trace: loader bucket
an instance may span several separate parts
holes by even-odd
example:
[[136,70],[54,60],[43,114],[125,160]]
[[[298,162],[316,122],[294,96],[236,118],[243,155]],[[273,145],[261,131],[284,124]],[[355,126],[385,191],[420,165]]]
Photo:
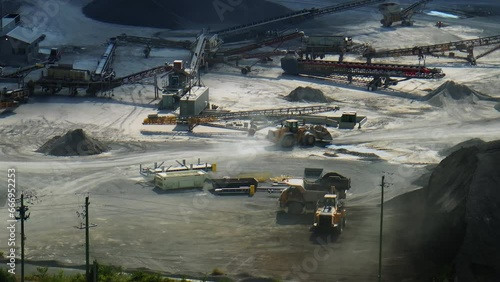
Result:
[[328,130],[323,126],[319,125],[315,125],[312,129],[317,140],[330,141],[334,140],[333,139],[333,138]]

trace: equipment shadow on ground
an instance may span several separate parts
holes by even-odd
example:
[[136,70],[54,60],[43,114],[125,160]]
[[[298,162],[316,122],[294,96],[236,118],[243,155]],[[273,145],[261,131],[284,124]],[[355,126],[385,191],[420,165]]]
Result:
[[285,212],[279,210],[276,214],[276,223],[279,225],[312,225],[314,218],[312,213],[310,214],[289,214]]
[[202,188],[191,188],[187,189],[183,188],[177,189],[164,190],[157,187],[156,187],[152,189],[155,193],[160,194],[179,194],[184,193],[199,192],[203,190]]
[[12,111],[9,110],[9,111],[0,112],[0,119],[3,118],[5,118],[11,116],[16,115],[16,113]]
[[334,243],[338,240],[340,234],[339,234],[332,230],[312,230],[312,227],[311,230],[311,234],[309,238],[310,242],[314,244],[321,245],[325,245],[329,244]]

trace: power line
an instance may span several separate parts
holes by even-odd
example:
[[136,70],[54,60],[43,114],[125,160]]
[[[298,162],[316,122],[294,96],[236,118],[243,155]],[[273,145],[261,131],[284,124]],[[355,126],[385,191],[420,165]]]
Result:
[[21,194],[20,203],[20,207],[16,210],[19,212],[19,216],[15,216],[17,220],[21,220],[21,282],[24,282],[24,244],[25,240],[24,221],[25,221],[30,218],[30,213],[26,214],[26,213],[29,209],[29,207],[25,206],[24,203],[24,193]]

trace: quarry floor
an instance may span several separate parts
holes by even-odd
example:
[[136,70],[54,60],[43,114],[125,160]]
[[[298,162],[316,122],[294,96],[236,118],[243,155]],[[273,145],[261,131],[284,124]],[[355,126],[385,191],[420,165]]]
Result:
[[[479,138],[488,141],[500,138],[500,117],[493,101],[447,100],[443,107],[435,107],[419,99],[449,79],[493,97],[499,97],[500,53],[496,52],[478,61],[477,67],[443,58],[427,58],[427,66],[442,67],[447,76],[442,80],[412,80],[400,83],[391,90],[367,92],[362,88],[341,83],[283,75],[278,60],[265,64],[256,64],[252,73],[243,77],[237,69],[224,65],[216,66],[202,75],[202,82],[210,88],[210,102],[229,110],[259,109],[316,105],[308,102],[289,102],[282,98],[298,86],[309,86],[320,89],[344,111],[355,111],[368,117],[368,122],[362,129],[346,130],[331,129],[334,146],[280,150],[265,141],[266,129],[259,131],[253,139],[242,134],[200,126],[191,134],[172,126],[143,126],[142,121],[150,113],[157,112],[152,84],[127,85],[114,90],[113,97],[36,96],[10,114],[0,116],[0,171],[16,168],[18,189],[37,195],[30,205],[31,218],[26,225],[26,256],[34,263],[75,267],[84,265],[84,232],[78,228],[85,196],[90,196],[91,241],[91,259],[132,269],[144,268],[165,273],[203,275],[218,267],[233,277],[259,276],[272,277],[288,281],[373,281],[377,277],[378,265],[380,181],[384,174],[387,180],[386,199],[422,187],[416,180],[444,157],[439,152],[469,138]],[[289,217],[277,212],[277,194],[257,193],[254,197],[238,196],[214,196],[207,190],[178,193],[161,193],[139,174],[139,165],[165,161],[172,166],[177,159],[195,163],[199,157],[204,162],[218,162],[217,177],[250,172],[300,176],[304,167],[320,167],[352,178],[348,207],[348,226],[341,236],[314,235],[310,231],[311,215]],[[322,19],[322,25],[334,25],[335,34],[348,34],[358,41],[369,43],[380,49],[444,42],[493,35],[499,30],[500,16],[444,20],[451,25],[437,30],[434,23],[441,18],[425,15],[415,15],[416,26],[382,29],[375,8],[364,8]],[[79,12],[80,4],[59,1],[63,12],[45,27],[45,47],[68,45],[62,63],[73,63],[76,68],[94,68],[104,49],[107,38],[123,33],[140,35],[160,33],[168,36],[168,31],[104,24],[87,19]],[[76,157],[52,157],[33,152],[53,136],[81,127],[88,135],[110,144],[112,151],[96,156]],[[387,210],[384,217],[383,272],[388,281],[413,281],[417,279],[410,262],[411,255],[395,243],[394,234],[398,232],[397,210]],[[149,60],[142,57],[142,46],[118,46],[113,67],[118,77],[178,59],[189,60],[188,51],[153,49]],[[323,154],[335,148],[345,148],[353,153],[330,157]],[[417,64],[416,58],[390,58],[384,62]],[[304,1],[280,1],[293,9],[309,7]],[[6,189],[2,189],[0,206],[4,206]],[[444,7],[444,1],[435,1],[434,7]],[[7,183],[6,174],[1,173],[0,183]],[[310,27],[305,32],[318,32],[322,29]],[[5,222],[8,212],[1,212],[0,219]],[[316,6],[329,5],[321,1],[313,1]],[[354,55],[345,60],[362,60]],[[367,152],[379,157],[364,157]]]

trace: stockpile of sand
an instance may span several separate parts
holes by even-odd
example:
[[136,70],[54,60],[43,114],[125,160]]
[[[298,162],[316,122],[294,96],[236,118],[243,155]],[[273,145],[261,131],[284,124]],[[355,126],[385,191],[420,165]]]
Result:
[[83,8],[83,12],[87,17],[104,22],[126,25],[141,26],[173,29],[184,28],[205,28],[209,25],[219,26],[222,25],[227,26],[237,24],[242,24],[280,15],[291,11],[281,5],[262,0],[225,1],[189,0],[178,1],[164,0],[146,0],[142,1],[130,0],[95,0]]
[[106,145],[86,135],[82,129],[78,129],[68,132],[62,136],[56,136],[50,140],[40,147],[37,151],[38,152],[50,155],[59,156],[78,156],[93,155],[108,151],[109,149]]
[[297,87],[297,88],[290,92],[290,94],[285,97],[286,100],[291,101],[300,101],[313,102],[328,103],[333,101],[334,100],[330,98],[325,96],[325,95],[321,90],[309,87]]
[[472,89],[467,86],[450,81],[447,81],[430,93],[423,98],[430,104],[437,107],[442,107],[446,105],[450,102],[454,102],[474,104],[479,100],[497,101],[498,99],[489,96],[481,93]]

